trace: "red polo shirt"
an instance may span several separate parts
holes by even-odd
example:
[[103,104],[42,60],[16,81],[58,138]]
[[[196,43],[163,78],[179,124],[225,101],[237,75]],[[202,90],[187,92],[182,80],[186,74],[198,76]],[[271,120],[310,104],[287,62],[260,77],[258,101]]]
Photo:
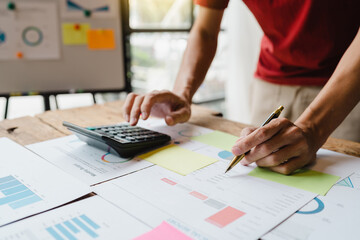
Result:
[[[254,15],[264,32],[264,35],[261,42],[261,47],[259,59],[255,76],[266,81],[279,84],[294,85],[316,85],[320,86],[325,84],[331,76],[342,56],[354,38],[360,26],[360,0],[242,0]],[[195,3],[202,6],[217,9],[226,9],[229,0],[195,0]]]

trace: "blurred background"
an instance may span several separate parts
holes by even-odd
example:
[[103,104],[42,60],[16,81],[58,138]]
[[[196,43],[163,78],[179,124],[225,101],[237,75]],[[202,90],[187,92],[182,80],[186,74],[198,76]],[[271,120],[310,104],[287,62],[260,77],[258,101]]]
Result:
[[[172,89],[187,42],[188,35],[196,18],[198,7],[194,5],[192,0],[128,0],[126,10],[122,19],[122,26],[126,41],[126,47],[125,51],[127,75],[134,92],[143,93],[156,89]],[[241,0],[231,0],[229,6],[225,12],[218,43],[217,53],[204,82],[194,97],[194,103],[202,105],[223,113],[225,117],[234,120],[248,123],[250,84],[256,64],[258,56],[260,40],[262,33],[254,18]],[[43,112],[44,106],[42,96],[14,96],[9,99],[8,118],[14,118],[29,115],[33,115]],[[95,103],[92,94],[62,94],[50,97],[50,109],[63,109],[91,105]],[[103,93],[95,95],[96,102],[101,103],[125,98],[127,93]],[[5,104],[5,98],[0,98],[0,118],[4,118]]]

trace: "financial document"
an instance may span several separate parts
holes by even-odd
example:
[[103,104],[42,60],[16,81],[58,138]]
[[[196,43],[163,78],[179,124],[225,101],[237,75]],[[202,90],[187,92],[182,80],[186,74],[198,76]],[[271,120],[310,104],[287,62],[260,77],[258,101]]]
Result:
[[21,221],[4,227],[0,229],[0,240],[34,240],[51,239],[55,240],[98,239],[115,240],[122,239],[123,240],[132,239],[152,229],[113,205],[97,196],[95,196],[77,202]]
[[[317,196],[317,191],[311,192],[317,182],[321,180],[321,192],[326,193],[339,178],[343,179],[352,173],[356,158],[321,149],[318,153],[318,158],[308,174],[306,183],[292,186],[281,178],[273,177],[271,173],[250,174],[258,169],[254,163],[247,167],[238,164],[229,174],[222,174],[233,157],[229,149],[237,137],[188,124],[183,124],[173,127],[167,127],[160,121],[152,119],[148,122],[141,121],[139,125],[170,135],[175,143],[182,148],[199,153],[218,160],[218,162],[184,176],[174,173],[157,165],[98,186],[94,188],[99,195],[130,212],[154,228],[165,222],[175,227],[194,239],[257,239],[279,224]],[[265,175],[272,177],[266,180]],[[296,179],[291,180],[296,183]]]
[[30,151],[7,138],[0,138],[1,161],[0,162],[0,226],[4,225],[19,219],[50,209],[61,205],[76,199],[92,191],[90,188],[75,178],[54,166]]
[[182,176],[158,166],[154,166],[109,182],[97,186],[93,189],[97,194],[129,212],[153,228],[159,225],[164,221],[181,231],[193,239],[257,239],[270,230],[314,198],[316,194],[273,182],[246,175],[252,169],[247,167],[235,169],[229,174],[223,174],[222,170],[226,168],[228,162],[222,161],[218,162],[186,176]]
[[[323,195],[340,179],[342,179],[352,174],[356,166],[360,167],[360,161],[354,165],[358,158],[323,149],[320,149],[317,153],[317,159],[315,163],[307,169],[303,169],[295,174],[288,176],[278,174],[268,170],[259,168],[255,168],[248,174],[260,178],[313,192],[317,194]],[[231,152],[231,149],[238,137],[230,134],[209,129],[186,123],[177,125],[172,127],[166,126],[163,120],[155,119],[151,119],[146,121],[140,121],[138,125],[170,135],[172,137],[174,145],[178,147],[192,152],[201,155],[214,159],[230,162],[234,156]],[[155,159],[160,161],[151,161],[158,165],[181,174],[186,175],[180,172],[180,168],[175,169],[176,165],[172,164],[172,159],[177,154],[163,152],[159,159]],[[240,164],[234,167],[237,169],[241,168]],[[182,163],[180,158],[178,162]],[[154,158],[158,158],[155,154]]]
[[147,167],[153,165],[152,163],[139,159],[127,159],[121,158],[112,153],[93,147],[78,139],[75,135],[69,136],[30,145],[26,147],[44,158],[48,161],[87,184],[92,185],[130,173]]
[[358,224],[358,220],[360,215],[360,207],[359,203],[360,195],[360,171],[350,176],[339,182],[330,190],[326,196],[320,196],[316,198],[297,212],[283,223],[272,231],[263,237],[264,240],[286,240],[290,239],[305,240],[314,240],[321,239],[334,240],[341,239],[354,240],[359,239],[360,231]]

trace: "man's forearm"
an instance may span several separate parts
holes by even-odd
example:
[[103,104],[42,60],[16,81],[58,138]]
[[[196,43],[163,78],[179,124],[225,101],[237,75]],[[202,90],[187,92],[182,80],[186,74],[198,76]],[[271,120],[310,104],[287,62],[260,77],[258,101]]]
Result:
[[359,31],[354,40],[343,56],[331,78],[315,99],[295,123],[300,127],[313,133],[317,147],[321,147],[328,137],[341,123],[356,105],[360,100],[360,34]]
[[223,11],[212,10],[210,9],[201,8],[196,22],[189,36],[187,48],[186,48],[179,71],[174,87],[174,93],[185,98],[190,102],[191,102],[193,96],[203,81],[215,55],[217,46],[217,40],[220,29],[220,25],[223,13]]
[[179,95],[184,96],[190,103],[193,96],[203,81],[214,57],[216,52],[217,44],[217,39],[209,37],[201,33],[198,32],[190,34],[187,48],[186,48],[178,75],[176,80],[174,88],[174,92]]

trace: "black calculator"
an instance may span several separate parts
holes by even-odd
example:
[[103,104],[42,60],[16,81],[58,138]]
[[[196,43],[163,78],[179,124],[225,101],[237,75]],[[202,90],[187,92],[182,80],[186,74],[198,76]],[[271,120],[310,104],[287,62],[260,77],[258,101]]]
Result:
[[168,135],[147,129],[138,126],[134,126],[124,123],[111,125],[88,127],[81,127],[71,123],[63,121],[63,125],[66,127],[76,135],[77,135],[79,139],[90,145],[94,146],[103,150],[112,152],[123,158],[129,158],[139,154],[146,152],[164,145],[170,142],[171,137]]

